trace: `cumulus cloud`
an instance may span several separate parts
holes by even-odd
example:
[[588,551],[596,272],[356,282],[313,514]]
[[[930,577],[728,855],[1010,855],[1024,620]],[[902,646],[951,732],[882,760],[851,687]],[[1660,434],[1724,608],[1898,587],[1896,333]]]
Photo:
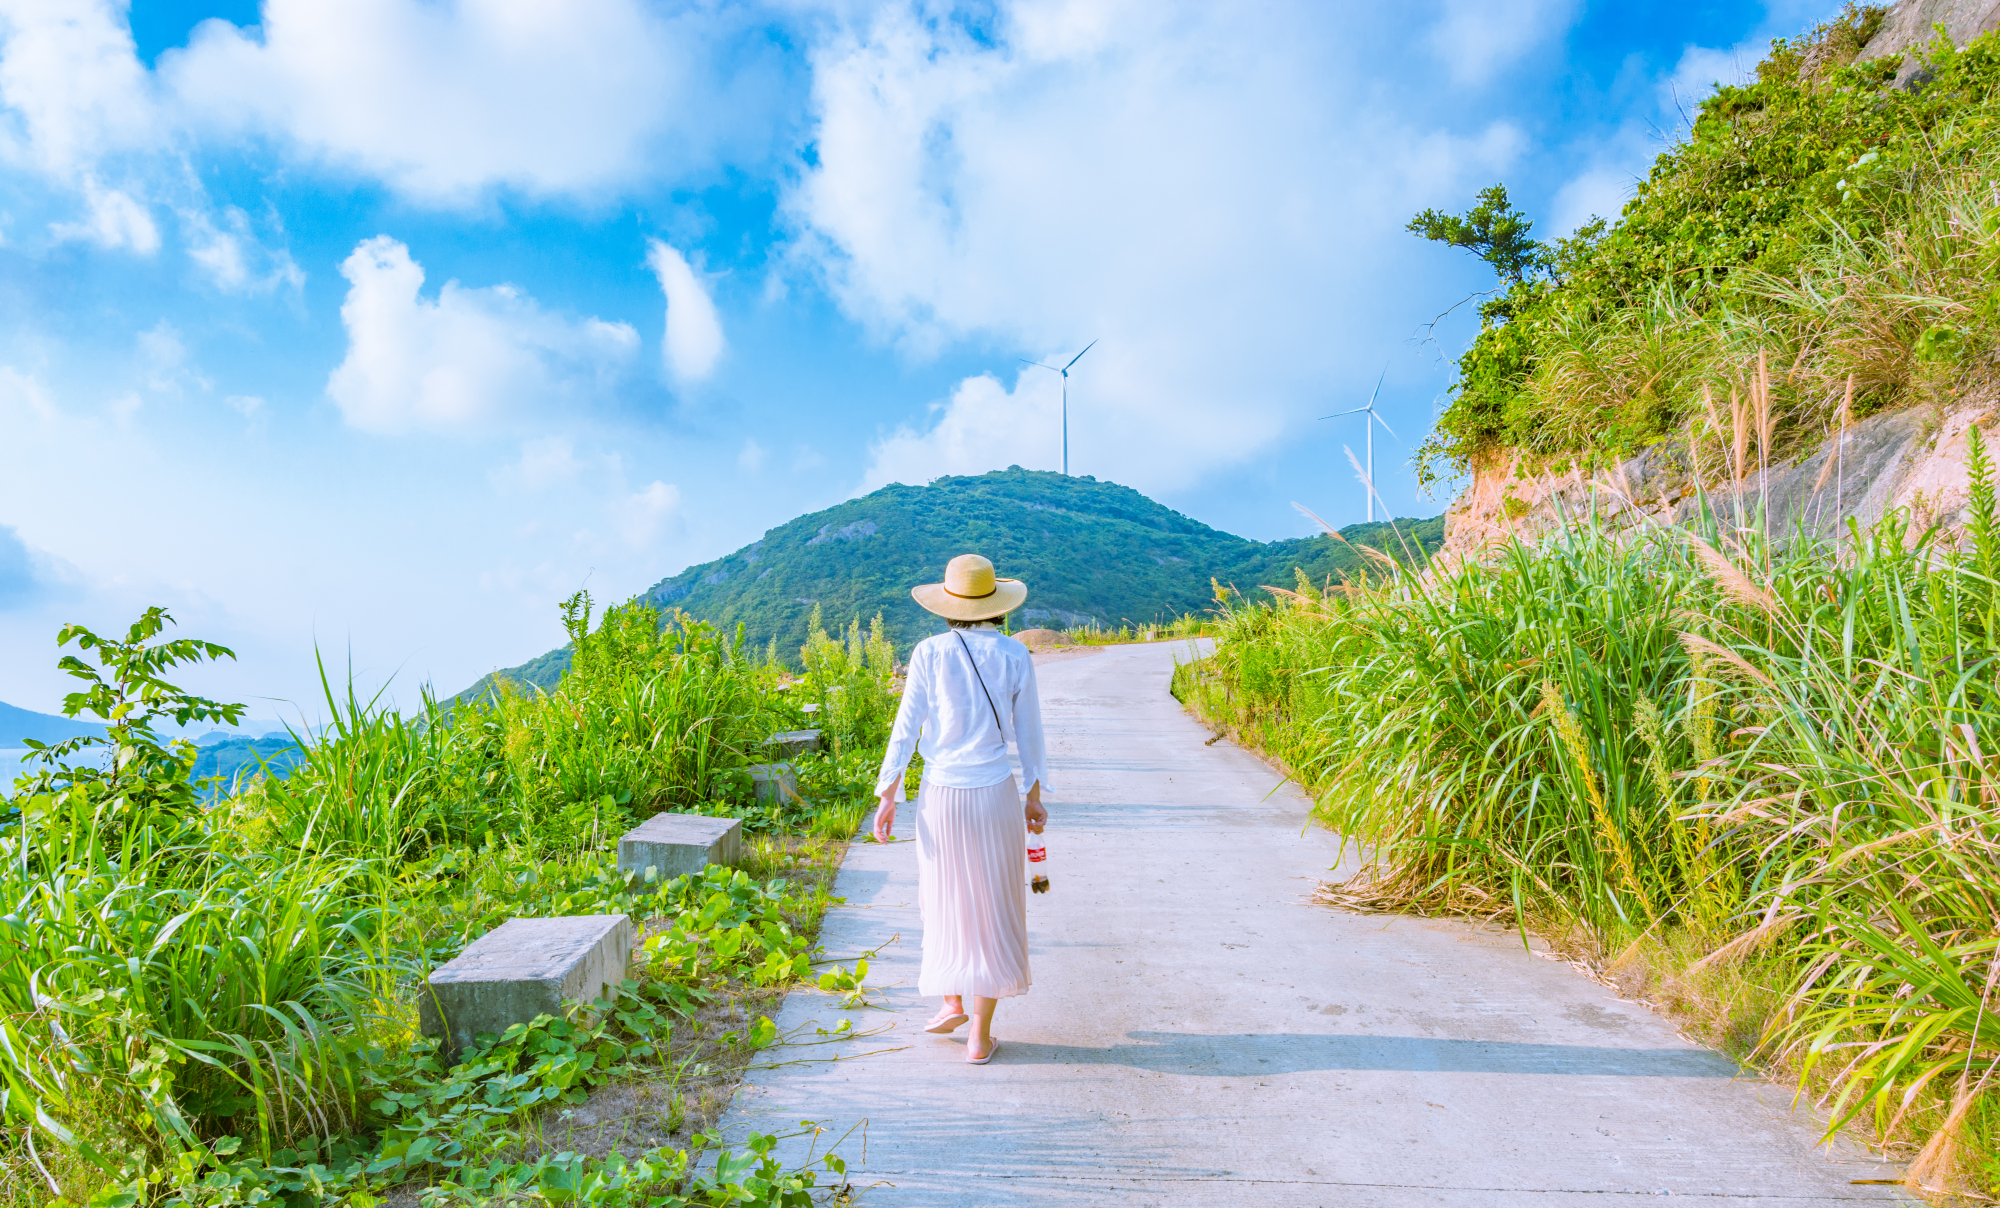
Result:
[[612,518],[624,540],[633,548],[640,549],[654,545],[671,521],[677,518],[682,496],[676,486],[656,480],[644,489],[615,500],[611,506]]
[[1445,0],[1438,20],[1426,34],[1426,43],[1460,84],[1475,85],[1487,83],[1494,75],[1566,29],[1580,5],[1574,0]]
[[0,105],[5,105],[3,146],[10,159],[31,164],[59,178],[81,178],[105,154],[145,145],[157,135],[158,116],[148,75],[137,60],[123,4],[115,0],[11,0],[0,7]]
[[187,49],[162,56],[161,77],[190,120],[205,130],[268,132],[306,156],[383,180],[407,196],[454,205],[498,184],[538,194],[583,193],[711,168],[725,151],[750,154],[766,143],[788,90],[780,51],[758,28],[754,11],[702,4],[665,12],[639,0],[573,0],[557,5],[417,0],[265,0],[259,26],[245,29],[214,19],[197,28]]
[[[819,48],[813,61],[817,159],[785,201],[803,235],[799,247],[849,313],[918,356],[968,338],[1046,359],[1103,339],[1072,380],[1072,469],[1164,491],[1254,454],[1292,425],[1310,421],[1319,400],[1378,372],[1377,349],[1402,341],[1419,309],[1401,227],[1422,205],[1447,204],[1510,164],[1523,138],[1505,122],[1461,131],[1423,126],[1372,103],[1364,16],[1326,21],[1326,6],[1023,2],[1008,6],[981,37],[899,5]],[[949,470],[1059,464],[1059,437],[1045,410],[1055,377],[1043,382],[966,381],[927,422],[883,438],[865,480],[923,480]]]
[[693,382],[707,378],[713,371],[726,345],[718,314],[709,293],[684,256],[678,250],[658,239],[648,240],[648,261],[668,302],[663,345],[664,365],[676,381]]
[[327,392],[352,427],[391,434],[414,429],[464,431],[607,387],[638,346],[638,334],[627,324],[591,318],[576,320],[543,311],[530,297],[511,285],[472,289],[447,281],[433,301],[420,296],[425,274],[403,243],[383,234],[361,242],[340,267],[351,288],[340,311],[350,344],[345,358],[328,379]]
[[920,485],[944,474],[976,474],[1015,463],[1033,469],[1054,469],[1060,467],[1060,390],[1040,377],[1022,374],[1011,390],[991,374],[961,380],[946,402],[934,407],[929,427],[902,426],[873,443],[862,488],[871,490],[892,481]]

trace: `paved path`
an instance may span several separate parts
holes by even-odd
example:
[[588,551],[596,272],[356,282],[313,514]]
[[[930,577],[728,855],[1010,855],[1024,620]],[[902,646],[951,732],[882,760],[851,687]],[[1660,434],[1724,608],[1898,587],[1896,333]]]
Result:
[[[988,1068],[964,1065],[962,1036],[930,1037],[919,1030],[937,1004],[914,996],[920,938],[913,845],[853,846],[822,938],[829,955],[849,955],[887,943],[869,976],[891,1010],[847,1012],[818,991],[791,994],[778,1021],[785,1030],[843,1019],[890,1031],[862,1042],[781,1049],[742,1088],[728,1122],[731,1138],[817,1120],[842,1129],[867,1120],[865,1161],[859,1132],[841,1147],[864,1208],[1079,1204],[1368,1208],[1614,1205],[1672,1193],[1710,1204],[1802,1205],[1901,1202],[1897,1189],[1850,1182],[1896,1175],[1857,1150],[1816,1150],[1814,1120],[1789,1114],[1789,1091],[1738,1075],[1732,1061],[1683,1041],[1666,1022],[1558,963],[1527,954],[1516,936],[1441,922],[1347,915],[1303,901],[1338,855],[1337,839],[1304,823],[1305,803],[1256,758],[1208,735],[1166,692],[1176,646],[1113,647],[1039,668],[1057,787],[1048,839],[1053,893],[1029,898],[1034,992],[1002,1003],[994,1029],[1003,1046]],[[887,1048],[896,1050],[840,1063],[816,1059]],[[913,810],[904,810],[898,834],[913,834]],[[780,1152],[803,1159],[803,1141]]]

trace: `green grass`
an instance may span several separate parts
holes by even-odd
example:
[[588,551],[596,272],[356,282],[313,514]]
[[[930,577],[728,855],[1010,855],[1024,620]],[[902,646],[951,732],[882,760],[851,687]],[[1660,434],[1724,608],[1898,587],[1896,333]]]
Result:
[[1315,795],[1321,820],[1373,847],[1376,862],[1331,893],[1342,905],[1498,917],[1561,939],[1612,977],[1650,980],[1648,997],[1680,1004],[1714,1042],[1797,1074],[1841,1123],[1862,1118],[1907,1157],[1917,1183],[1995,1185],[1994,1071],[2000,1068],[2000,942],[1993,930],[2000,892],[2000,702],[1993,690],[2000,623],[2000,527],[1983,443],[1975,455],[1973,522],[1964,534],[1907,531],[1900,515],[1840,548],[1799,537],[1771,546],[1751,528],[1625,529],[1585,516],[1548,538],[1350,588],[1230,607],[1214,657],[1178,671],[1175,691],[1195,709],[1283,760]]
[[[814,633],[801,683],[705,624],[638,606],[615,607],[593,629],[587,597],[568,603],[574,669],[557,690],[395,712],[328,687],[329,726],[287,776],[251,778],[207,797],[188,780],[195,749],[154,738],[154,720],[234,709],[185,695],[160,677],[174,663],[228,655],[218,647],[150,641],[170,618],[155,611],[120,643],[65,630],[80,649],[63,664],[89,684],[70,704],[110,719],[118,758],[103,766],[75,744],[5,801],[0,828],[0,1204],[366,1203],[405,1183],[440,1201],[521,1197],[600,1204],[801,1204],[811,1178],[755,1154],[727,1154],[705,1175],[694,1159],[720,1143],[702,1133],[752,1052],[776,1039],[754,1013],[810,969],[811,945],[841,847],[860,824],[893,704],[887,642]],[[597,1023],[544,1018],[447,1067],[416,1030],[415,994],[427,972],[507,917],[615,912],[650,920],[643,961]],[[665,809],[741,816],[753,844],[747,871],[714,868],[653,895],[615,871],[615,840],[630,825]],[[564,1153],[537,1146],[546,1109],[635,1084],[669,1097],[673,1143],[625,1152]],[[801,799],[768,807],[752,802],[746,765],[764,760],[763,739],[811,717],[831,721],[833,751],[801,761]]]

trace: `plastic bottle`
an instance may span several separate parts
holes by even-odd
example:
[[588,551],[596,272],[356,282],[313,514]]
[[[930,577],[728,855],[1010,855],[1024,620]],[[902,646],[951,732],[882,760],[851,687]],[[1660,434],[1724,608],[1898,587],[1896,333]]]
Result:
[[1039,894],[1049,892],[1050,884],[1046,869],[1047,856],[1044,836],[1032,834],[1028,835],[1027,860],[1030,867],[1032,892]]

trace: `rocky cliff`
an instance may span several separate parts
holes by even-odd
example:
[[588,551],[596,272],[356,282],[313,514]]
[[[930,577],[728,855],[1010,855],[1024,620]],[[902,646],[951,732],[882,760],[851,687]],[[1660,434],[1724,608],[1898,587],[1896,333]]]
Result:
[[1802,458],[1760,466],[1752,449],[1739,476],[1726,450],[1692,448],[1684,439],[1667,440],[1605,470],[1562,469],[1528,472],[1519,457],[1490,457],[1446,513],[1446,551],[1466,553],[1515,535],[1531,536],[1574,518],[1593,514],[1615,523],[1692,523],[1705,505],[1728,526],[1768,515],[1767,533],[1784,540],[1796,533],[1836,538],[1851,517],[1866,529],[1896,509],[1907,509],[1914,527],[1963,524],[1969,486],[1967,451],[1970,429],[1977,424],[1989,448],[2000,447],[2000,399],[1990,394],[1945,405],[1912,407],[1871,417],[1824,441]]

